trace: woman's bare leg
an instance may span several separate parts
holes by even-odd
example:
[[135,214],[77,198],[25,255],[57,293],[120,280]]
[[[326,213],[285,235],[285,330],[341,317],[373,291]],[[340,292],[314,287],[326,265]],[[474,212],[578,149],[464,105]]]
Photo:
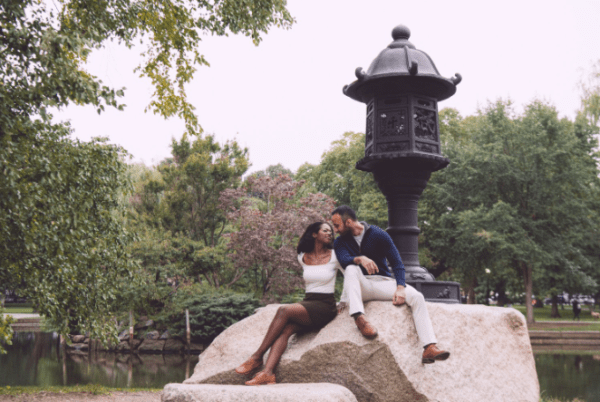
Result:
[[287,347],[290,336],[300,330],[301,326],[297,324],[287,324],[286,326],[280,335],[276,340],[271,347],[263,372],[268,375],[272,375],[275,368],[279,362],[281,357],[285,351]]
[[[295,324],[307,326],[311,325],[312,323],[306,309],[299,303],[283,306],[279,308],[268,330],[262,343],[256,352],[250,357],[257,361],[262,361],[262,359],[267,350],[276,342],[288,324]],[[287,337],[291,336],[291,332]]]

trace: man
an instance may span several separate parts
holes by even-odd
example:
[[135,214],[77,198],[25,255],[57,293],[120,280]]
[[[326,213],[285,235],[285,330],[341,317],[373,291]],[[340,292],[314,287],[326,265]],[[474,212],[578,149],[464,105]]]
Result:
[[[389,235],[377,226],[370,225],[365,222],[358,222],[355,212],[349,206],[341,206],[332,211],[332,222],[335,230],[340,236],[335,240],[334,249],[341,266],[345,268],[344,287],[348,301],[349,311],[362,335],[371,339],[377,336],[377,330],[365,318],[363,301],[376,300],[391,300],[394,305],[401,305],[406,302],[412,311],[417,333],[424,347],[422,363],[433,363],[437,360],[446,360],[451,353],[437,348],[437,342],[423,296],[419,291],[405,283],[405,269],[398,251]],[[391,274],[387,262],[391,265],[395,278]]]
[[573,302],[573,320],[577,319],[579,321],[580,319],[579,314],[580,316],[581,309],[579,305],[579,303],[577,299],[576,298]]

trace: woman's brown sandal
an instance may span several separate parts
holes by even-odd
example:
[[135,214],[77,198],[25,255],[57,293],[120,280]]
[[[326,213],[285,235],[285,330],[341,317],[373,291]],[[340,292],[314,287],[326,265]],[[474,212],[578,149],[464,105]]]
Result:
[[245,362],[237,368],[235,370],[236,373],[240,374],[245,375],[250,373],[256,369],[262,366],[263,362],[250,358]]
[[260,371],[262,372],[257,373],[255,377],[251,380],[248,381],[244,384],[252,386],[257,385],[266,385],[275,384],[276,382],[276,378],[274,374],[272,375],[267,375],[264,371]]

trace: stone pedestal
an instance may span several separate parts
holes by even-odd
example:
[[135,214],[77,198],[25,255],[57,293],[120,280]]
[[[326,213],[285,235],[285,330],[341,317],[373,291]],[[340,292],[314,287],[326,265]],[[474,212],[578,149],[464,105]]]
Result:
[[250,387],[237,385],[185,384],[166,384],[162,394],[161,402],[357,402],[356,397],[347,389],[339,385],[326,383],[315,383],[313,384],[278,384],[266,386],[256,386]]
[[388,225],[387,232],[391,237],[399,252],[405,266],[405,276],[406,282],[421,292],[428,302],[460,303],[460,284],[456,282],[436,282],[434,276],[420,265],[418,253],[418,236],[420,232],[418,225],[418,201],[425,188],[433,170],[439,168],[440,160],[434,159],[424,161],[407,158],[407,160],[383,163],[373,169],[374,178],[380,189],[386,198],[388,206]]

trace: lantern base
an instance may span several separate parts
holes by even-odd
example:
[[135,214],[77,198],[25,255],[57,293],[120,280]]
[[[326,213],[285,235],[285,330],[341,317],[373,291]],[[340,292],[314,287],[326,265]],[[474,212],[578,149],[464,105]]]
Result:
[[420,280],[414,281],[407,279],[406,282],[422,293],[426,301],[433,302],[453,304],[457,304],[461,303],[460,294],[460,284],[457,282],[440,281],[428,280]]

